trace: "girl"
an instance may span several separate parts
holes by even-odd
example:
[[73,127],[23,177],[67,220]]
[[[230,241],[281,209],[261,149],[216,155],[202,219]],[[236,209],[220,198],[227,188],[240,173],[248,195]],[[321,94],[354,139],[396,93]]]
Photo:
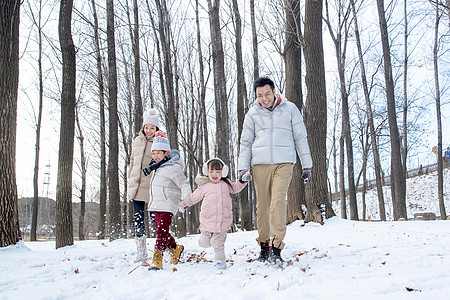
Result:
[[150,177],[144,177],[141,171],[143,167],[148,166],[152,158],[152,154],[151,149],[156,131],[158,131],[160,124],[156,109],[152,108],[144,114],[142,130],[139,131],[138,135],[133,142],[128,173],[128,190],[127,194],[129,201],[133,201],[134,215],[135,237],[137,248],[137,254],[135,262],[142,262],[147,259],[146,236],[144,218],[144,210],[145,204],[149,202],[149,195]]
[[156,230],[156,241],[152,265],[148,268],[151,270],[159,270],[163,268],[163,252],[168,249],[171,257],[170,263],[175,264],[178,262],[183,250],[183,246],[176,243],[170,232],[170,225],[172,221],[172,217],[176,214],[181,199],[187,196],[191,193],[191,188],[189,183],[184,174],[184,164],[177,149],[170,149],[169,141],[160,130],[155,135],[154,141],[152,147],[152,159],[148,167],[142,170],[146,176],[153,171],[150,182],[150,201],[148,211],[154,214],[154,218]]
[[[182,200],[180,204],[180,211],[183,211],[185,207],[191,206],[203,200],[201,207],[200,218],[200,229],[201,233],[199,241],[199,246],[205,248],[213,247],[215,254],[215,267],[219,269],[226,269],[224,245],[226,240],[227,232],[231,227],[232,221],[232,201],[230,195],[240,192],[246,186],[247,182],[234,182],[227,178],[228,174],[228,168],[222,160],[218,158],[212,158],[203,165],[202,172],[204,176],[197,176],[196,182],[199,186],[192,194]],[[248,171],[245,178],[248,182],[252,177]]]

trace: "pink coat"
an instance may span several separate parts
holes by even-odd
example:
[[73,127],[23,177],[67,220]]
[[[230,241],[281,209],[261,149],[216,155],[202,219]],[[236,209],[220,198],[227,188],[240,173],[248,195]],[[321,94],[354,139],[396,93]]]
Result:
[[204,176],[196,177],[196,181],[200,186],[191,194],[182,200],[179,207],[184,208],[193,205],[203,200],[201,207],[200,218],[200,230],[205,231],[218,233],[228,231],[231,227],[233,218],[232,215],[232,200],[230,194],[234,194],[240,192],[245,187],[247,183],[242,184],[238,181],[234,182],[230,180],[231,188],[227,183],[222,180],[218,183],[213,183],[209,181],[208,177]]

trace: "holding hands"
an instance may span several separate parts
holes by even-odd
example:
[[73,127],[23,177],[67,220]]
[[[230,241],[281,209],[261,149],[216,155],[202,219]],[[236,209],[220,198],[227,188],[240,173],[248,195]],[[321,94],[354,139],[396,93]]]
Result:
[[251,172],[248,170],[239,170],[238,173],[238,178],[241,183],[244,183],[250,181],[252,178]]

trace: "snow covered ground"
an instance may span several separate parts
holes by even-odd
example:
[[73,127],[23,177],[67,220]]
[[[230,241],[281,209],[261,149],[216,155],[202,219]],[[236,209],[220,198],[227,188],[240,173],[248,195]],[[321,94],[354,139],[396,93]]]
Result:
[[[198,235],[193,235],[177,240],[186,247],[180,264],[170,265],[166,260],[162,271],[148,271],[146,267],[139,267],[133,271],[136,265],[133,261],[136,251],[134,240],[98,241],[76,241],[74,246],[55,249],[55,242],[27,242],[0,249],[0,299],[229,299],[441,299],[450,299],[450,221],[356,222],[333,217],[321,225],[298,221],[287,227],[286,248],[281,252],[288,266],[282,270],[253,261],[260,251],[255,241],[257,231],[230,233],[226,243],[227,269],[222,271],[215,270],[212,263],[213,249],[201,249],[197,243]],[[436,204],[427,203],[429,199],[436,199],[426,187],[434,183],[425,178],[414,183],[417,187],[417,196],[407,196],[420,206],[432,209]],[[153,248],[156,240],[148,238],[147,243],[149,249]],[[448,193],[448,173],[447,169],[446,184]]]

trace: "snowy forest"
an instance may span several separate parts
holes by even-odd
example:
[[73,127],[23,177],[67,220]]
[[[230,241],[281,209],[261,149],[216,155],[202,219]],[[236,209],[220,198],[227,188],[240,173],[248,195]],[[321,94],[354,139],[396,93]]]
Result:
[[[254,101],[253,81],[261,76],[268,76],[276,82],[276,89],[299,107],[305,121],[313,164],[311,180],[305,185],[301,179],[301,165],[297,159],[287,196],[287,223],[298,220],[320,223],[336,214],[333,208],[338,202],[341,219],[368,220],[364,195],[369,188],[375,189],[378,203],[376,214],[381,221],[408,219],[406,178],[412,175],[425,151],[432,152],[437,173],[437,203],[440,220],[447,220],[443,179],[444,168],[449,166],[450,146],[445,120],[449,118],[450,58],[450,0],[369,1],[353,0],[249,0],[103,0],[35,0],[31,1],[5,0],[0,6],[0,214],[1,247],[13,245],[23,238],[19,221],[18,197],[24,181],[29,187],[26,197],[33,197],[30,241],[37,241],[39,197],[55,197],[55,232],[56,248],[74,244],[74,225],[80,240],[92,238],[85,229],[86,202],[96,202],[99,206],[93,238],[114,240],[133,236],[133,206],[127,198],[127,177],[133,140],[142,128],[144,111],[156,107],[172,148],[179,150],[186,166],[186,175],[194,189],[194,180],[204,162],[211,157],[219,157],[229,165],[232,179],[236,179],[240,135],[245,114]],[[255,228],[255,188],[251,183],[233,199],[234,229],[251,230]],[[174,218],[173,230],[179,238],[197,231],[199,208],[197,204]],[[387,203],[382,190],[387,183],[391,186],[391,202]],[[72,210],[73,202],[80,206],[76,221]],[[357,200],[357,192],[362,193],[362,201]]]

